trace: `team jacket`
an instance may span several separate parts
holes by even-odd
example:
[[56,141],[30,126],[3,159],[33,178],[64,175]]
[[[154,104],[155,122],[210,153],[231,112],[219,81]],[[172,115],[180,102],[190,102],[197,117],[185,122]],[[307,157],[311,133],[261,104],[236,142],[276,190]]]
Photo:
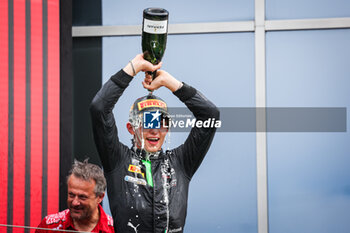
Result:
[[[176,148],[165,152],[161,151],[159,156],[150,158],[153,178],[153,188],[145,180],[145,167],[141,160],[144,159],[144,155],[123,144],[119,141],[117,129],[112,109],[133,77],[121,70],[106,82],[94,98],[90,107],[95,141],[106,176],[109,202],[115,225],[115,233],[158,233],[183,232],[186,217],[189,182],[200,165],[212,142],[215,132],[215,128],[199,128],[193,127],[185,143]],[[184,85],[174,93],[189,109],[193,113],[197,120],[219,119],[219,110],[197,90],[184,83]]]
[[[36,229],[35,233],[51,233],[62,232],[58,230],[76,230],[74,227],[72,217],[71,219],[69,208],[58,213],[46,216],[38,226],[38,228],[42,228],[40,229]],[[91,232],[104,233],[114,233],[113,222],[113,221],[112,217],[106,214],[101,206],[100,205],[98,206],[100,213],[100,218],[98,223],[95,227]],[[46,229],[48,230],[43,230]]]

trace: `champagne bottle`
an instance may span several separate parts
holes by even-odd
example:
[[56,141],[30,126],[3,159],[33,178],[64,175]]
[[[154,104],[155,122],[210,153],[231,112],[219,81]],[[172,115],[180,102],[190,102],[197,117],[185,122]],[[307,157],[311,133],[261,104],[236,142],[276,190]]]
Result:
[[[168,16],[169,14],[167,10],[160,8],[146,8],[143,12],[142,40],[142,50],[144,54],[144,58],[150,62],[155,65],[160,62],[164,54],[166,47],[168,27]],[[153,80],[156,76],[156,71],[152,72]]]

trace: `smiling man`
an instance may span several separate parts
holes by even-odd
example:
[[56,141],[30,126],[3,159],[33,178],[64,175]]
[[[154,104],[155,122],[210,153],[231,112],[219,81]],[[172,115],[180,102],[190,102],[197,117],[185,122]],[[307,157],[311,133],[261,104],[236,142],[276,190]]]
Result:
[[86,159],[84,162],[75,161],[67,179],[68,191],[68,195],[67,199],[68,209],[58,213],[46,216],[39,225],[35,233],[47,233],[59,230],[69,230],[85,232],[114,233],[113,222],[113,218],[105,213],[100,204],[103,199],[106,187],[106,181],[102,169],[96,165],[88,163]]
[[107,180],[109,202],[115,225],[116,232],[127,233],[160,233],[183,232],[186,216],[189,184],[192,177],[200,165],[212,142],[216,129],[212,127],[192,128],[190,133],[183,145],[164,152],[162,149],[170,122],[167,105],[162,99],[151,94],[140,98],[135,101],[130,110],[127,128],[133,138],[131,149],[119,141],[117,128],[112,110],[129,83],[139,71],[157,71],[157,76],[153,81],[151,75],[147,74],[143,83],[143,87],[149,90],[155,90],[161,87],[167,88],[186,105],[198,121],[205,121],[209,119],[219,119],[219,110],[197,90],[190,86],[179,81],[167,72],[160,70],[161,64],[155,66],[143,59],[143,55],[139,54],[122,69],[108,80],[97,94],[92,102],[90,109],[92,119],[95,141],[101,160]]
[[[134,149],[143,149],[147,152],[147,155],[151,155],[152,153],[156,153],[160,151],[164,142],[165,137],[168,131],[167,124],[169,121],[169,116],[166,103],[160,98],[154,95],[150,94],[136,100],[132,106],[129,113],[129,121],[127,124],[127,128],[130,134],[133,135],[133,143],[135,147]],[[166,123],[166,125],[162,124]]]

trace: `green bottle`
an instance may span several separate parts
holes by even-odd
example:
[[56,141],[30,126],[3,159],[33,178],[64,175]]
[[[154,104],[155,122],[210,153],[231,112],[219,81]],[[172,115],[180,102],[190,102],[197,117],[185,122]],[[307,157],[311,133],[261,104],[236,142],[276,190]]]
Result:
[[[160,62],[164,54],[166,47],[168,28],[168,17],[169,13],[167,10],[160,8],[146,8],[143,12],[142,38],[142,50],[144,54],[144,58],[150,62],[155,65]],[[154,79],[156,76],[156,71],[152,73]]]

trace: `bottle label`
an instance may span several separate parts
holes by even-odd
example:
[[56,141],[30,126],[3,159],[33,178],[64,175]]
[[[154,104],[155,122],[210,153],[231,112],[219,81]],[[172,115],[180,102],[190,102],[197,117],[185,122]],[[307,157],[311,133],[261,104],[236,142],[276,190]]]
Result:
[[143,31],[148,33],[155,34],[163,34],[167,33],[167,20],[159,21],[151,20],[144,18],[144,24]]

